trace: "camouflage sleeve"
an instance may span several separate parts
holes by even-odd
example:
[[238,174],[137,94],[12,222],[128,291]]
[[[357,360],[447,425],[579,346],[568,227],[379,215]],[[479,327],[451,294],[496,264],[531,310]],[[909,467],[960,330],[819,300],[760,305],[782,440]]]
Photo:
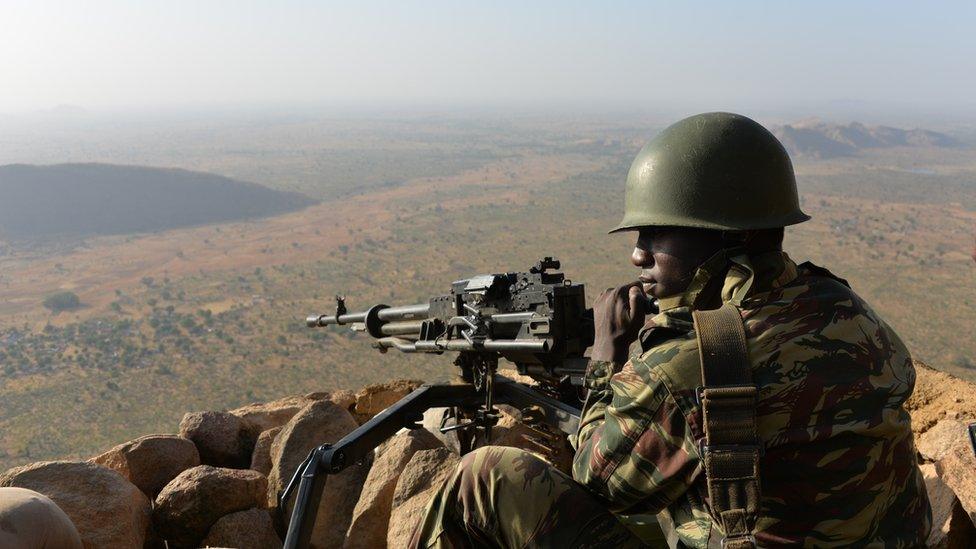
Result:
[[590,392],[582,413],[573,468],[574,479],[609,501],[612,510],[621,512],[640,502],[658,511],[675,500],[687,490],[702,469],[693,433],[677,404],[653,366],[660,361],[675,357],[674,353],[656,348],[641,357],[632,359],[615,375],[611,363],[593,362],[588,369],[585,380]]

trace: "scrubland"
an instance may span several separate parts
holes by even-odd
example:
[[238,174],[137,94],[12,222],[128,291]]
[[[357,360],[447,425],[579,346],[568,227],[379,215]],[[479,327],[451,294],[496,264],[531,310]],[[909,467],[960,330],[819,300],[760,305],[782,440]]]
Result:
[[[114,442],[169,428],[188,410],[226,408],[286,394],[356,387],[393,378],[441,379],[451,374],[450,358],[376,353],[364,336],[339,329],[308,330],[302,321],[307,313],[330,312],[336,292],[346,295],[349,308],[365,308],[375,303],[415,303],[447,291],[451,281],[474,274],[526,268],[543,256],[559,257],[569,278],[587,283],[590,292],[634,279],[636,271],[628,262],[632,235],[605,235],[621,215],[624,178],[631,159],[652,129],[591,123],[456,123],[413,122],[393,126],[344,123],[328,132],[315,125],[276,128],[261,142],[235,142],[214,148],[161,151],[146,144],[129,151],[108,140],[99,159],[173,166],[207,170],[286,190],[299,190],[322,202],[304,210],[267,219],[200,226],[155,233],[78,239],[67,244],[3,242],[0,268],[0,469],[38,459],[87,455]],[[851,158],[796,161],[804,208],[814,220],[788,231],[786,248],[798,263],[810,259],[849,281],[900,333],[918,359],[963,378],[976,380],[976,265],[972,257],[976,219],[976,167],[971,148],[864,150]],[[41,305],[46,296],[61,289],[76,292],[83,307],[55,315]]]

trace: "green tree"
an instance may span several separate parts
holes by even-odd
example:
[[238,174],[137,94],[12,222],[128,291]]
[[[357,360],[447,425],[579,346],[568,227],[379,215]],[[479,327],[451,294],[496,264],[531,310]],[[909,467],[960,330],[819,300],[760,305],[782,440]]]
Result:
[[59,313],[63,311],[70,310],[78,308],[81,304],[79,297],[74,293],[70,291],[63,291],[49,295],[43,302],[43,306],[55,313]]

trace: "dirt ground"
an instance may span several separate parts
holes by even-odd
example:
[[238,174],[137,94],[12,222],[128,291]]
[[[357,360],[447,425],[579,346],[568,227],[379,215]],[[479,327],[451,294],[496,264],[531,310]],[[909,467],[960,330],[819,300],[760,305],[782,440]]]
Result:
[[906,406],[912,415],[913,430],[918,437],[942,419],[976,420],[976,384],[960,379],[916,361],[916,384],[914,392]]
[[[458,189],[495,186],[489,200],[496,201],[516,197],[526,187],[545,183],[597,168],[599,164],[582,157],[548,157],[527,155],[508,159],[450,177],[421,178],[397,187],[340,200],[325,202],[295,213],[259,220],[174,230],[145,235],[92,238],[68,254],[39,257],[21,254],[0,258],[0,327],[28,324],[38,329],[48,322],[56,325],[86,319],[106,313],[111,302],[117,299],[117,291],[128,293],[139,288],[144,278],[174,278],[217,272],[246,271],[259,267],[303,261],[364,239],[385,237],[384,223],[403,211],[402,203],[427,197],[436,197],[440,189],[451,189],[450,197],[443,200],[444,205],[454,208],[487,200],[489,196],[481,192],[457,193]],[[85,307],[71,314],[53,317],[40,306],[45,296],[60,290],[70,290],[78,294]]]

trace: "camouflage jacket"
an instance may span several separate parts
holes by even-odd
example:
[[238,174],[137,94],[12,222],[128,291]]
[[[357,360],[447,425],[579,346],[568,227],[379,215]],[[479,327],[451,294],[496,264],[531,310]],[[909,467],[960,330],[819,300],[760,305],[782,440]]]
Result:
[[585,377],[590,392],[582,413],[573,472],[574,479],[606,499],[624,521],[659,511],[658,519],[686,547],[707,547],[723,536],[712,519],[698,443],[704,436],[695,390],[701,383],[699,358],[690,310],[717,307],[718,300],[735,302],[743,315],[754,379],[760,391],[757,411],[759,431],[766,450],[761,462],[762,510],[756,530],[760,545],[921,547],[930,527],[931,513],[917,464],[909,417],[902,405],[914,389],[915,372],[908,352],[894,331],[841,280],[811,263],[798,266],[782,251],[753,256],[718,254],[703,265],[685,293],[661,300],[661,310],[640,334],[640,347],[618,373],[608,362],[592,362]]

